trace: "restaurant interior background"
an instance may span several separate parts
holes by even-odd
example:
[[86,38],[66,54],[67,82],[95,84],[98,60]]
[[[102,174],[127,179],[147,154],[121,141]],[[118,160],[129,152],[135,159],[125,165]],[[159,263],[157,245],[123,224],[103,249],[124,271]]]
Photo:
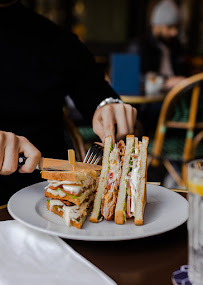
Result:
[[[107,0],[98,1],[88,0],[22,0],[23,4],[33,9],[38,13],[48,18],[57,24],[62,26],[66,29],[75,33],[89,48],[95,56],[101,56],[108,57],[111,53],[127,51],[132,42],[139,41],[141,37],[145,34],[149,26],[149,19],[151,11],[155,5],[159,0]],[[176,0],[181,12],[180,33],[179,37],[182,44],[187,48],[188,54],[188,61],[190,61],[192,67],[191,72],[192,73],[202,70],[203,42],[203,4],[201,0]]]
[[[139,43],[144,34],[148,31],[150,24],[150,14],[154,6],[159,0],[104,0],[100,1],[88,0],[22,0],[23,4],[41,14],[67,30],[77,34],[81,41],[83,41],[93,53],[97,62],[107,78],[111,80],[110,73],[111,64],[110,59],[112,54],[117,53],[139,52]],[[179,29],[179,39],[186,51],[186,55],[185,59],[188,67],[188,76],[199,73],[203,71],[203,0],[176,0],[177,5],[179,6],[181,19]],[[90,128],[85,126],[91,122],[85,122],[81,119],[79,114],[74,111],[70,117],[79,129],[87,148],[91,142],[97,139]],[[160,167],[158,171],[151,171],[152,175],[149,179],[157,181],[163,180],[159,177],[165,177],[165,168]],[[143,119],[138,116],[138,122],[137,126],[138,136],[140,135],[139,130],[143,131],[141,121]],[[144,107],[135,105],[138,110],[140,115]],[[168,187],[178,185],[169,183]]]

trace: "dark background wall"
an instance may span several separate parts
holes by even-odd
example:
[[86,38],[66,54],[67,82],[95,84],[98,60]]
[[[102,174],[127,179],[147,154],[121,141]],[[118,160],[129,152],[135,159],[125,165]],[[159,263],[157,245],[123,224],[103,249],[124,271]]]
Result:
[[[111,53],[115,52],[126,51],[131,44],[139,41],[149,28],[150,18],[150,14],[153,7],[159,0],[22,0],[22,3],[67,29],[72,31],[78,35],[81,40],[85,42],[91,51],[97,56],[107,56]],[[181,12],[180,40],[187,50],[188,60],[201,67],[203,64],[203,0],[176,0]]]

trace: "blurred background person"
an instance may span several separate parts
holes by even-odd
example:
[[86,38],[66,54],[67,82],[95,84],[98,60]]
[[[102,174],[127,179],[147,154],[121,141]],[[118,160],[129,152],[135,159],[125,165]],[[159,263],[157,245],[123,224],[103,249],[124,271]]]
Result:
[[[172,0],[161,0],[153,6],[149,18],[150,28],[147,32],[145,37],[141,41],[140,49],[141,61],[141,69],[144,80],[145,94],[151,96],[156,96],[162,93],[166,94],[173,87],[185,78],[186,72],[186,67],[184,54],[184,50],[178,39],[180,22],[180,12],[176,3]],[[144,128],[149,135],[153,138],[161,108],[162,103],[157,103],[143,106],[142,115],[141,119],[144,125]]]
[[170,89],[183,79],[185,75],[186,70],[185,66],[183,48],[182,48],[178,39],[178,35],[180,18],[180,13],[178,7],[173,0],[164,0],[157,3],[154,7],[151,13],[150,22],[151,28],[149,32],[142,42],[141,47],[142,69],[143,74],[147,74],[149,72],[153,72],[157,74],[162,75],[165,79],[165,88]]

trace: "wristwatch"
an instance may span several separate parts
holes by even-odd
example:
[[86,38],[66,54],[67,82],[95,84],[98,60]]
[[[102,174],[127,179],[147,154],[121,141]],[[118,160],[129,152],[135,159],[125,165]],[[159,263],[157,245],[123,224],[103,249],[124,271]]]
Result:
[[119,98],[116,99],[112,97],[108,97],[110,98],[107,98],[100,103],[97,107],[96,110],[108,104],[117,103],[124,104],[122,100],[118,99]]

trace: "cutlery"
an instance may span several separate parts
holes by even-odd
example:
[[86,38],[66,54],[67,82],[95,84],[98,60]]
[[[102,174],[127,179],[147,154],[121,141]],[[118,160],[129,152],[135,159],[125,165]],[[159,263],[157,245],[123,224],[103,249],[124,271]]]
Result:
[[[65,160],[54,159],[50,158],[46,158],[42,157],[36,168],[37,169],[41,170],[54,171],[69,171],[86,169],[93,170],[101,170],[101,166],[93,164],[80,162],[75,162],[75,164],[70,164],[73,163],[72,159],[72,155],[71,157],[71,161]],[[19,158],[19,166],[23,165],[25,162],[27,157],[21,156]]]

